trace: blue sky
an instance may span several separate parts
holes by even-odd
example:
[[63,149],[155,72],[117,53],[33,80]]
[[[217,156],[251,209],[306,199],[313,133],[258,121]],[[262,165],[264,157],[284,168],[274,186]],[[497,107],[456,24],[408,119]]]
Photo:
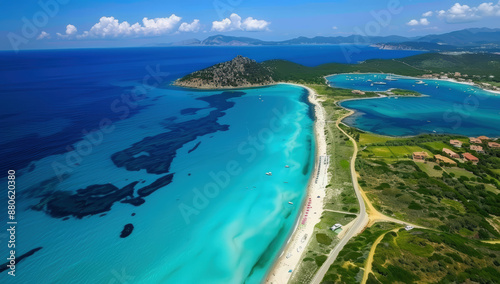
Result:
[[455,0],[447,1],[409,0],[338,0],[334,1],[276,0],[186,0],[179,1],[161,0],[136,1],[132,0],[26,0],[22,1],[2,1],[0,12],[0,49],[66,48],[83,47],[144,46],[180,41],[193,38],[202,39],[215,34],[252,37],[267,40],[282,40],[300,36],[342,36],[359,33],[365,33],[371,35],[394,35],[415,36],[436,33],[442,33],[472,27],[500,28],[500,2],[466,1]]

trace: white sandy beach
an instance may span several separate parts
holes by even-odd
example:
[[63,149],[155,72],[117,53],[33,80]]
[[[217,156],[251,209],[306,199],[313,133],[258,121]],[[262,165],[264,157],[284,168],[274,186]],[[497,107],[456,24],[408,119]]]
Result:
[[[287,283],[292,275],[289,271],[294,271],[297,267],[301,260],[301,256],[310,239],[313,234],[315,225],[319,222],[323,211],[323,201],[325,194],[325,187],[328,181],[328,164],[323,163],[325,161],[322,157],[326,157],[326,139],[324,130],[325,122],[325,112],[323,108],[319,103],[317,99],[317,93],[312,89],[302,85],[292,84],[307,89],[309,93],[309,101],[315,106],[316,122],[315,120],[316,151],[315,168],[311,176],[308,187],[308,193],[305,200],[300,217],[298,218],[296,226],[285,247],[281,255],[276,261],[273,268],[266,277],[266,283],[281,284]],[[304,240],[305,234],[308,237]],[[307,218],[305,222],[303,218]]]

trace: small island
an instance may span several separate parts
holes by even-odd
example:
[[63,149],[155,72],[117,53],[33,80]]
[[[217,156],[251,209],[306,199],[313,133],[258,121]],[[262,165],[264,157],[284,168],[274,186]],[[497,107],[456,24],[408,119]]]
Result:
[[394,96],[403,96],[418,97],[422,96],[422,94],[416,91],[403,89],[391,89],[387,91],[388,94]]
[[184,87],[204,89],[238,88],[247,87],[254,87],[268,85],[275,83],[273,79],[271,69],[249,58],[239,55],[230,61],[224,62],[190,74],[174,82],[174,85]]

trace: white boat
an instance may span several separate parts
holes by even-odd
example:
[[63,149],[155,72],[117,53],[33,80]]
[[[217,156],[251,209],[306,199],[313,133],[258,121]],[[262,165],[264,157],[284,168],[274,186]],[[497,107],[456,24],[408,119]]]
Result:
[[285,165],[285,168],[289,168],[289,165]]
[[293,205],[293,202],[287,202],[291,205]]
[[417,84],[425,84],[425,82],[421,80],[414,82]]
[[397,81],[398,79],[393,78],[391,74],[390,74],[383,80],[390,81]]
[[370,79],[368,79],[367,82],[372,82],[372,80]]
[[377,82],[372,83],[375,85],[385,85],[388,83],[379,81]]
[[271,176],[272,176],[272,172],[267,172],[266,175]]

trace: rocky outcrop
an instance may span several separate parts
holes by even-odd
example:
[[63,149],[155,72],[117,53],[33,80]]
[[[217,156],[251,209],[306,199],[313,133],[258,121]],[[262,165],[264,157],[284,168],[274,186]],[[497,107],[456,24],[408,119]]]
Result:
[[192,73],[176,81],[174,84],[178,86],[194,88],[207,89],[243,88],[268,85],[275,83],[272,77],[272,72],[269,68],[264,66],[256,61],[239,55],[230,61],[217,64],[208,68]]

